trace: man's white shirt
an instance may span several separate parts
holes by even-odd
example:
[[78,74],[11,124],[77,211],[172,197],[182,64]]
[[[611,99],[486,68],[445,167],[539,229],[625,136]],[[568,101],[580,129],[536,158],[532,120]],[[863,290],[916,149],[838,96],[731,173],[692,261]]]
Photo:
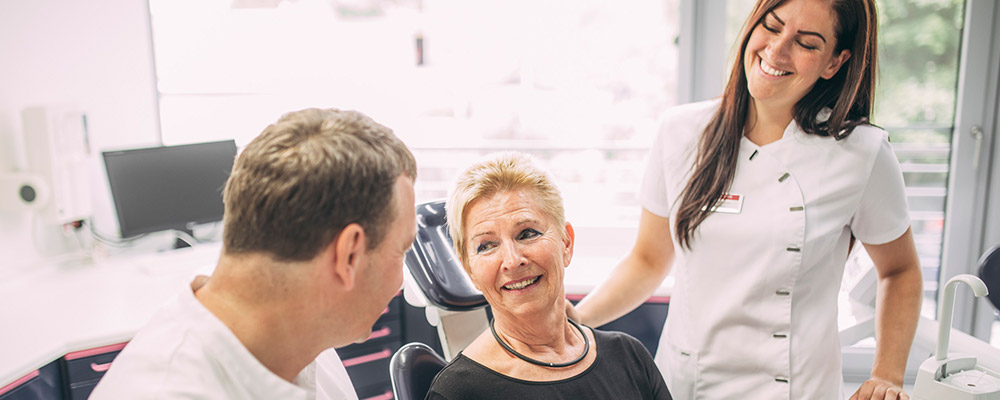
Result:
[[196,299],[190,287],[186,286],[177,297],[166,304],[134,338],[118,356],[91,396],[92,399],[162,399],[166,398],[203,399],[338,399],[358,400],[351,381],[335,350],[330,349],[322,353],[290,382],[279,377],[261,364],[226,326]]

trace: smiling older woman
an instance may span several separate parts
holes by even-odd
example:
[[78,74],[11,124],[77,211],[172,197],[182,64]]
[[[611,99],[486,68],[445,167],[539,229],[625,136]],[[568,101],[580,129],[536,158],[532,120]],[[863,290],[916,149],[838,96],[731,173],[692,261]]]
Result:
[[671,399],[670,394],[648,351],[635,339],[623,333],[597,331],[567,319],[563,277],[573,255],[574,233],[572,226],[565,221],[561,196],[547,173],[538,167],[531,157],[517,153],[502,153],[475,164],[461,174],[447,204],[447,215],[456,251],[473,283],[485,295],[494,315],[489,331],[482,334],[450,363],[435,379],[428,394],[427,399],[569,399],[592,398],[637,399]]

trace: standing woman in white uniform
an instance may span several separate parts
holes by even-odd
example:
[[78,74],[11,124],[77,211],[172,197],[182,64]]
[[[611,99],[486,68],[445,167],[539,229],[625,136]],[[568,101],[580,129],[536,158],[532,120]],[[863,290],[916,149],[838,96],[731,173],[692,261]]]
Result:
[[676,107],[667,113],[649,157],[640,196],[643,207],[636,244],[607,280],[576,307],[580,322],[597,327],[624,314],[646,300],[673,267],[675,285],[656,360],[675,399],[840,399],[844,397],[837,320],[837,298],[844,265],[856,237],[874,260],[879,279],[876,324],[877,347],[870,377],[851,399],[908,399],[901,386],[921,304],[922,278],[910,228],[901,172],[884,130],[869,124],[876,72],[877,15],[874,0],[759,0],[745,25],[738,58],[721,99]]

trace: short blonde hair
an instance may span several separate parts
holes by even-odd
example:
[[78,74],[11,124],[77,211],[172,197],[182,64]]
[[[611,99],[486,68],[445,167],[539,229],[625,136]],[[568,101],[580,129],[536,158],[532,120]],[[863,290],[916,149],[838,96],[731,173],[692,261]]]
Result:
[[488,198],[500,193],[509,191],[524,190],[533,195],[541,212],[556,222],[562,235],[566,236],[563,199],[550,174],[538,165],[534,157],[524,153],[514,152],[505,152],[489,155],[483,160],[472,165],[460,174],[446,203],[447,219],[455,250],[467,272],[470,270],[468,254],[466,247],[465,225],[467,208],[475,201]]
[[223,200],[225,208],[223,241],[225,252],[232,254],[261,252],[286,261],[303,261],[311,259],[334,240],[343,228],[352,223],[358,223],[366,232],[368,250],[378,247],[398,210],[394,207],[395,183],[400,175],[416,179],[416,166],[414,158],[402,141],[388,128],[359,112],[312,108],[286,114],[251,141],[237,158],[224,190]]

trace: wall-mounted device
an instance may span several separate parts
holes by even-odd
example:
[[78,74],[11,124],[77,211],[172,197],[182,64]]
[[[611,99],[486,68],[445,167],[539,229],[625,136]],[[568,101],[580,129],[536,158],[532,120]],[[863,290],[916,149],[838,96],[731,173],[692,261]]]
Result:
[[7,174],[0,174],[0,210],[11,211],[24,211],[44,207],[47,203],[50,196],[50,191],[48,186],[40,176],[24,173],[11,173]]
[[[88,218],[92,212],[88,159],[91,153],[88,135],[86,114],[75,107],[63,105],[49,105],[25,108],[22,112],[22,120],[27,163],[27,170],[48,186],[50,197],[48,202],[35,210],[45,223],[63,224]],[[17,188],[19,196],[30,196],[30,190],[23,187]]]

